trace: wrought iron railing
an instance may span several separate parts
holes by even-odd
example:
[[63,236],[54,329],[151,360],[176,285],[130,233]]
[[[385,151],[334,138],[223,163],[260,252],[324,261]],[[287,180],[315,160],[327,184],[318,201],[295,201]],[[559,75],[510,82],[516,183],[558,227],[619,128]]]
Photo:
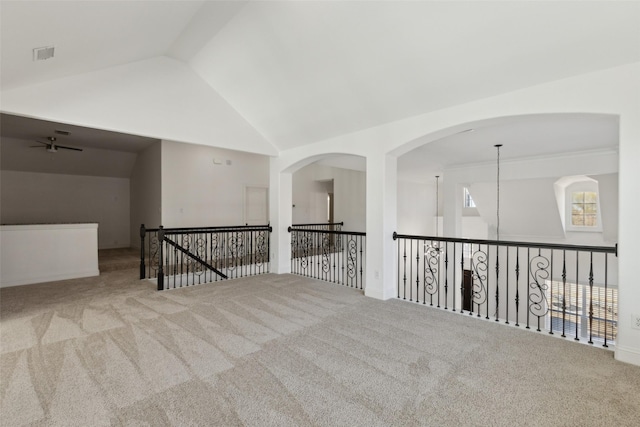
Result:
[[615,342],[618,318],[617,307],[617,246],[611,247],[566,245],[405,235],[393,234],[398,243],[397,297],[406,300],[515,325],[592,344],[597,342],[606,347]]
[[291,228],[304,229],[321,230],[338,231],[342,231],[342,227],[344,224],[344,222],[329,222],[325,223],[315,223],[297,224],[293,224]]
[[149,278],[157,279],[159,290],[181,287],[259,274],[268,273],[270,268],[270,226],[232,226],[193,228],[163,228],[147,229],[142,224],[140,229],[141,245],[140,268],[140,279]]
[[360,289],[364,289],[364,275],[366,260],[365,248],[366,240],[366,232],[356,232],[329,230],[321,230],[310,228],[300,228],[295,226],[287,228],[291,235],[291,273],[340,284]]

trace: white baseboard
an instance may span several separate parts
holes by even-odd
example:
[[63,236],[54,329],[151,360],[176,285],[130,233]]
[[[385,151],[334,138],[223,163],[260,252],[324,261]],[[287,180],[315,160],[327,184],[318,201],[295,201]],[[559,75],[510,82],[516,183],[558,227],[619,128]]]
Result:
[[635,365],[640,366],[640,352],[635,349],[623,348],[618,345],[616,345],[615,355],[615,359],[619,361]]
[[27,285],[41,283],[58,281],[79,278],[99,276],[101,272],[97,269],[95,270],[81,271],[62,274],[46,276],[26,278],[17,280],[0,281],[0,288]]

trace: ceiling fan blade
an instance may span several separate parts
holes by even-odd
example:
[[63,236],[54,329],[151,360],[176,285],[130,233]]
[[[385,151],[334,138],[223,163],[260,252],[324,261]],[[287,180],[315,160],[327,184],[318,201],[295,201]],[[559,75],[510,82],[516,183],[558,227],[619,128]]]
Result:
[[42,144],[45,145],[50,145],[50,143],[45,142],[37,140],[34,141]]
[[56,148],[63,149],[79,151],[83,151],[83,149],[72,147],[57,145],[55,145]]
[[47,147],[39,146],[31,146],[28,148],[45,148]]

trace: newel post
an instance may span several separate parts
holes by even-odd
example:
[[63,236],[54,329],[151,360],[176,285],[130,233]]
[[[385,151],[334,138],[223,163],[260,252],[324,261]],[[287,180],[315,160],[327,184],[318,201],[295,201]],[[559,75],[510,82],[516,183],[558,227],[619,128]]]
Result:
[[141,246],[140,259],[140,278],[141,280],[145,278],[146,277],[145,256],[145,238],[146,232],[145,225],[141,223],[140,230],[140,235],[141,241],[140,248]]
[[164,228],[160,224],[158,232],[158,242],[159,246],[158,251],[158,265],[157,286],[157,290],[164,290],[164,276],[163,265],[164,261],[163,252],[165,233]]

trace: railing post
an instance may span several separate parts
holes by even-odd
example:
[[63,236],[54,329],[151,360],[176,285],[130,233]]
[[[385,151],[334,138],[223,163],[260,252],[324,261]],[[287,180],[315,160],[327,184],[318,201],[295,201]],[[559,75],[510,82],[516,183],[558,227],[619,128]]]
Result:
[[157,286],[157,290],[164,290],[164,278],[163,261],[164,263],[163,256],[163,250],[165,233],[163,228],[160,224],[158,232],[158,242],[159,246],[158,251],[158,265]]
[[146,277],[145,256],[145,249],[144,251],[145,243],[145,238],[146,232],[145,225],[141,223],[140,230],[141,245],[140,262],[140,278],[141,280],[145,278]]

